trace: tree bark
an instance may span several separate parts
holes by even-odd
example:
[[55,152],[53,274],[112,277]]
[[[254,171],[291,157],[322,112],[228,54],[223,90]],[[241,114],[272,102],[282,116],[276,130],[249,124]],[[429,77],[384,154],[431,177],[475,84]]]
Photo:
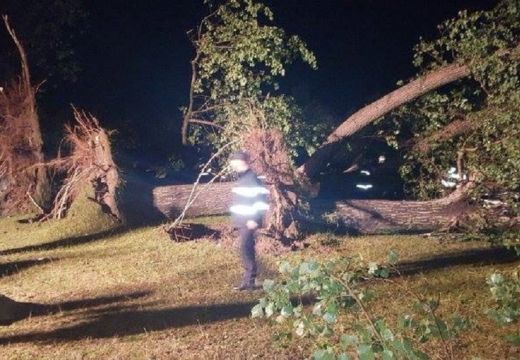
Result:
[[442,142],[467,133],[477,128],[479,124],[469,119],[457,119],[430,135],[425,138],[421,139],[411,146],[413,150],[425,154],[430,152],[434,144],[437,143]]
[[[365,234],[405,232],[425,232],[442,229],[450,224],[456,216],[471,208],[465,201],[465,197],[472,183],[468,183],[446,197],[430,201],[398,201],[376,200],[360,200],[338,201],[314,200],[312,206],[314,212],[319,215],[325,213],[332,214],[343,226],[356,233]],[[233,183],[213,183],[194,203],[187,213],[190,217],[217,215],[223,215],[227,213],[231,202],[231,190]],[[153,190],[153,205],[155,211],[170,219],[175,218],[184,207],[193,185],[156,186]]]
[[[389,112],[431,91],[460,79],[467,77],[471,74],[470,67],[466,64],[450,64],[426,74],[393,91],[376,101],[364,107],[350,116],[328,136],[326,140],[308,160],[298,170],[299,173],[313,179],[327,162],[330,156],[339,142],[350,136]],[[499,56],[508,56],[517,60],[520,56],[520,44],[516,44],[513,48],[500,50],[496,54]]]
[[428,92],[467,76],[471,73],[468,66],[460,64],[452,64],[433,71],[395,90],[376,101],[364,107],[350,116],[328,136],[326,140],[308,160],[297,171],[311,179],[315,177],[326,163],[338,143],[376,120],[382,116],[404,104],[409,102]]
[[[186,216],[192,217],[197,216],[220,215],[227,213],[231,202],[231,189],[234,183],[228,182],[210,184],[187,211]],[[154,208],[169,219],[174,219],[184,208],[188,200],[193,187],[192,183],[187,185],[179,185],[155,187],[152,191]],[[201,190],[204,185],[204,183],[200,185]]]
[[[455,190],[452,194],[440,199],[428,201],[398,201],[376,200],[352,200],[335,202],[333,215],[340,220],[341,226],[355,233],[366,234],[405,233],[413,232],[417,233],[434,231],[449,228],[459,216],[473,209],[466,200],[466,196],[473,183],[468,183]],[[318,204],[314,209],[319,210]]]

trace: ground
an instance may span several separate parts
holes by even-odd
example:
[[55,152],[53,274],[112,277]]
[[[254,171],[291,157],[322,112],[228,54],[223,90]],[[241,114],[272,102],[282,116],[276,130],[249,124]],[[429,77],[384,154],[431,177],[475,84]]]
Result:
[[[41,304],[48,314],[31,317],[0,328],[0,359],[164,359],[299,359],[309,357],[311,345],[305,341],[286,343],[273,340],[275,329],[263,320],[251,320],[248,313],[262,292],[244,293],[235,292],[230,288],[239,281],[240,274],[239,259],[234,251],[211,241],[173,243],[159,227],[145,227],[136,229],[114,228],[107,223],[91,224],[87,221],[68,220],[41,224],[26,224],[17,222],[22,218],[0,218],[0,293],[16,300]],[[406,274],[397,280],[419,292],[440,295],[443,312],[455,312],[471,318],[474,324],[457,342],[456,359],[518,359],[520,354],[501,339],[506,330],[498,328],[483,314],[491,302],[484,278],[494,269],[507,271],[519,265],[519,261],[503,251],[489,248],[486,243],[447,241],[441,237],[403,236],[340,237],[326,234],[310,236],[308,249],[276,256],[262,255],[262,278],[275,276],[276,262],[283,258],[320,258],[360,253],[366,260],[383,261],[389,248],[399,251],[402,261],[408,262]],[[384,300],[379,310],[391,318],[408,307],[410,300],[387,284],[373,285]],[[209,226],[226,222],[225,217],[199,220]],[[431,344],[429,350],[434,351],[436,344]]]

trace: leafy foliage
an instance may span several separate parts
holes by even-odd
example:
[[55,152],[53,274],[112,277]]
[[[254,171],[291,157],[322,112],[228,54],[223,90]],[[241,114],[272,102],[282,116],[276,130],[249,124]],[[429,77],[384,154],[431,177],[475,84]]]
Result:
[[266,85],[276,86],[276,76],[283,76],[286,70],[286,66],[299,57],[312,66],[316,67],[316,61],[313,54],[307,49],[305,44],[298,36],[287,36],[283,29],[270,25],[263,25],[262,22],[273,22],[273,13],[266,5],[249,0],[229,0],[218,6],[213,2],[208,2],[214,11],[202,21],[197,34],[190,33],[198,54],[197,65],[197,77],[194,84],[195,93],[207,93],[210,99],[227,98],[244,98],[255,97],[263,92],[262,87]]
[[[457,316],[448,322],[437,316],[439,301],[417,297],[411,314],[403,314],[397,325],[391,328],[386,319],[371,312],[370,305],[378,296],[365,284],[380,279],[387,279],[390,275],[390,268],[373,263],[364,263],[360,257],[351,257],[322,262],[312,261],[304,261],[294,264],[283,262],[278,266],[281,277],[278,281],[266,280],[263,286],[266,294],[252,310],[252,318],[268,318],[284,326],[298,337],[308,337],[314,341],[316,348],[313,359],[349,359],[352,354],[357,354],[359,359],[428,359],[429,357],[418,349],[418,344],[434,338],[440,339],[444,349],[438,351],[451,358],[451,348],[450,339],[469,326],[468,321]],[[398,260],[398,254],[391,250],[388,256],[389,264],[395,264]]]
[[[504,200],[514,212],[518,212],[518,202],[515,195],[519,192],[520,156],[520,84],[519,79],[520,57],[520,0],[502,0],[494,10],[470,13],[462,10],[457,17],[439,25],[440,37],[432,41],[421,40],[415,49],[414,64],[422,70],[419,75],[452,63],[466,64],[471,72],[471,76],[454,84],[448,88],[427,95],[391,114],[392,128],[386,135],[388,143],[405,150],[404,164],[401,168],[401,174],[407,182],[410,191],[421,198],[431,198],[441,195],[446,190],[441,184],[441,180],[445,179],[450,168],[455,168],[458,177],[455,182],[472,177],[479,183],[475,193],[479,198],[485,195]],[[456,121],[465,121],[465,128],[444,137],[438,135]],[[429,142],[427,151],[414,146],[421,141]]]
[[[510,326],[519,322],[520,318],[520,267],[509,276],[503,274],[499,272],[495,272],[487,278],[487,283],[491,291],[492,297],[496,304],[496,306],[488,311],[488,315],[498,324],[502,326]],[[517,346],[520,346],[520,332],[518,331],[509,334],[506,338],[506,340]]]
[[[316,60],[313,54],[299,37],[287,35],[284,30],[272,24],[274,19],[271,9],[264,4],[251,0],[227,0],[222,2],[206,1],[212,12],[203,19],[198,28],[188,33],[195,48],[195,56],[192,62],[192,78],[189,104],[184,110],[184,135],[189,135],[192,143],[210,143],[217,146],[234,140],[242,134],[249,124],[243,117],[248,114],[252,105],[265,113],[264,126],[281,130],[292,150],[303,147],[313,139],[317,131],[305,126],[302,120],[301,111],[292,98],[278,93],[279,86],[277,80],[286,73],[287,66],[299,58],[316,69]],[[200,126],[188,129],[189,124]],[[218,131],[208,131],[208,126],[213,129]]]

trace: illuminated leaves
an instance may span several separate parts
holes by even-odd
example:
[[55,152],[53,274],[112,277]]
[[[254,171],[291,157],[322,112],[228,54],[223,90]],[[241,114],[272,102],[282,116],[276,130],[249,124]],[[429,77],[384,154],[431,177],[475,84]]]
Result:
[[[306,260],[294,264],[286,261],[279,265],[280,277],[278,281],[268,280],[264,283],[265,295],[252,310],[252,317],[274,318],[280,327],[289,319],[290,330],[298,337],[306,337],[315,341],[317,348],[312,355],[312,359],[349,359],[351,354],[356,354],[358,359],[428,359],[427,355],[417,350],[414,345],[414,341],[423,342],[436,338],[449,339],[468,327],[467,320],[456,316],[449,321],[445,321],[435,314],[440,305],[437,300],[429,299],[417,301],[412,314],[403,315],[395,328],[391,328],[385,319],[374,315],[370,307],[373,302],[386,299],[378,299],[374,291],[363,284],[367,281],[373,281],[390,276],[388,267],[373,263],[365,264],[360,257],[351,257],[322,262]],[[389,261],[395,264],[398,260],[398,254],[391,250],[388,254]],[[306,305],[308,299],[313,304]]]

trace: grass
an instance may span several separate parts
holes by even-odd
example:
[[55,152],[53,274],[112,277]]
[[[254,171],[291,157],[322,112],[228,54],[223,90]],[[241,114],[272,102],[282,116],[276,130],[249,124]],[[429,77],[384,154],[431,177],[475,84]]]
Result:
[[[230,287],[238,282],[241,271],[238,257],[234,252],[210,242],[173,243],[157,226],[131,229],[118,228],[106,219],[79,212],[70,220],[40,224],[19,224],[16,218],[0,219],[0,269],[9,267],[0,281],[0,293],[17,300],[44,304],[51,313],[26,319],[0,329],[0,359],[212,359],[299,359],[308,356],[311,344],[304,341],[288,343],[273,341],[275,329],[265,322],[249,320],[249,311],[261,293],[236,293]],[[473,320],[474,326],[457,341],[457,359],[472,359],[473,355],[485,359],[518,359],[520,354],[500,339],[506,330],[499,329],[485,316],[484,311],[490,304],[485,278],[493,269],[508,271],[519,265],[518,261],[504,257],[483,243],[475,242],[460,243],[416,236],[378,236],[353,238],[319,234],[309,237],[310,247],[303,251],[284,255],[280,257],[264,256],[260,258],[263,277],[275,277],[276,262],[282,258],[320,258],[358,254],[371,261],[383,261],[390,247],[399,252],[402,261],[407,262],[407,275],[396,281],[422,294],[440,295],[445,313],[456,312]],[[388,284],[376,284],[375,289],[383,300],[375,310],[391,319],[408,308],[410,300]],[[206,225],[214,225],[227,220],[223,218],[198,219]]]

